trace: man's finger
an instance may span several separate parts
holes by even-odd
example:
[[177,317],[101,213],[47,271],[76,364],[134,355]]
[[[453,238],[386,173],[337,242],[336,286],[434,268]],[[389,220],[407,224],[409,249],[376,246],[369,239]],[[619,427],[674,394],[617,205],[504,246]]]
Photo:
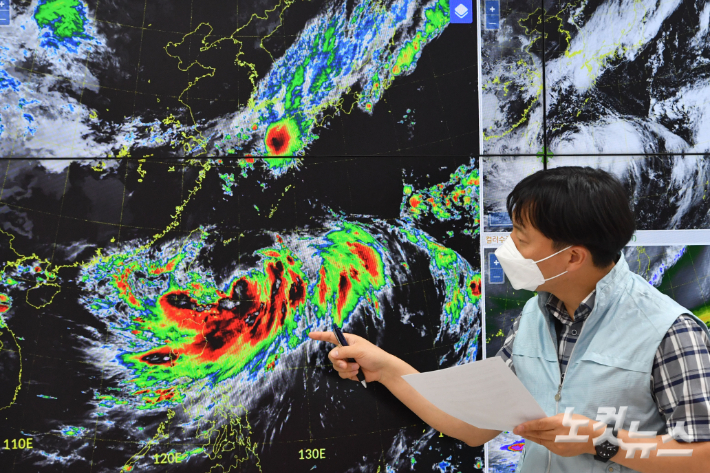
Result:
[[339,371],[338,373],[341,378],[346,379],[352,379],[357,380],[357,371]]
[[536,431],[549,430],[555,428],[556,424],[555,420],[549,417],[545,418],[529,421],[519,425],[515,428],[513,433],[519,435],[528,431]]
[[359,358],[363,356],[362,349],[355,347],[349,346],[347,347],[339,347],[335,348],[329,353],[329,357],[331,361],[348,359],[349,358],[355,359]]
[[336,369],[338,369],[340,360],[339,355],[338,349],[334,349],[329,352],[328,357],[331,362]]
[[336,359],[333,362],[333,367],[338,371],[357,371],[359,368],[359,364],[355,363],[349,363],[345,361]]
[[543,440],[543,439],[537,437],[525,435],[525,436],[522,437],[527,441],[530,441],[535,443],[542,444]]
[[332,332],[311,332],[307,335],[313,340],[326,341],[338,345],[337,340],[335,336]]
[[550,441],[555,441],[557,434],[553,431],[527,431],[523,433],[525,438],[529,437],[538,439],[542,439]]

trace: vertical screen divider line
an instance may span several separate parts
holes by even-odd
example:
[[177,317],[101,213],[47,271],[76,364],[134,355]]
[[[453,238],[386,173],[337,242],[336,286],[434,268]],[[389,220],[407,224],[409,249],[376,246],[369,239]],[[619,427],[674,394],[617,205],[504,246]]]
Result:
[[542,114],[543,140],[542,159],[543,169],[547,171],[548,157],[548,148],[547,125],[546,96],[547,89],[546,88],[546,62],[545,53],[546,49],[545,10],[545,0],[541,0],[541,12],[542,34],[542,50],[541,54],[542,68],[542,107],[543,109]]
[[[479,301],[481,328],[481,335],[479,339],[482,354],[481,359],[486,359],[487,355],[486,344],[486,330],[485,307],[485,255],[483,242],[484,216],[484,209],[483,205],[484,197],[484,179],[482,162],[484,158],[481,156],[478,157],[479,185],[479,247],[480,257],[481,283],[481,297]],[[489,463],[488,459],[489,447],[489,441],[483,445],[484,449],[484,473],[489,473]]]
[[482,70],[481,66],[482,62],[482,45],[481,16],[481,6],[480,3],[476,10],[477,32],[477,82],[478,110],[478,155],[483,156],[483,127],[482,125],[483,121],[482,112],[483,114],[482,105],[482,89],[481,85],[482,81]]

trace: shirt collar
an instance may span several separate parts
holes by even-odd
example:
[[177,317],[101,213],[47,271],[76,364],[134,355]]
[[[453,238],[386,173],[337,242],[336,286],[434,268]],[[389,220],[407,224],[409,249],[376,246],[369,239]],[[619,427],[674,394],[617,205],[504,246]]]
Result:
[[561,322],[568,325],[586,320],[586,319],[592,311],[594,306],[596,295],[596,289],[583,299],[574,314],[574,321],[569,315],[563,302],[557,297],[550,293],[546,302],[546,306],[550,313]]

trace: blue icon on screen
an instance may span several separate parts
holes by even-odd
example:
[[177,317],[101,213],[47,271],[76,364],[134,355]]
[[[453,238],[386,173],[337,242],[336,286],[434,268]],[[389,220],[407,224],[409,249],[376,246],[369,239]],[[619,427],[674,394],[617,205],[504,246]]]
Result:
[[513,227],[512,221],[509,215],[506,210],[506,212],[488,212],[489,226],[492,227]]
[[0,0],[0,26],[10,26],[10,0]]
[[449,0],[450,16],[450,23],[473,23],[473,11],[472,0]]
[[486,20],[485,24],[487,30],[498,30],[500,22],[499,4],[499,0],[486,0],[484,10],[485,8],[485,16]]
[[489,253],[489,284],[505,284],[505,275],[502,267],[494,252]]
[[497,0],[486,0],[485,5],[485,9],[486,15],[494,15],[499,16],[499,1]]

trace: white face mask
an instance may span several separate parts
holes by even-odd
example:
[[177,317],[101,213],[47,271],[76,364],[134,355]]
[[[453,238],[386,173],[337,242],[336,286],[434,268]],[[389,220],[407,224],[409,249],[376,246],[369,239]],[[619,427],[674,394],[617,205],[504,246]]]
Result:
[[570,248],[571,245],[543,259],[536,261],[524,257],[518,250],[511,236],[494,252],[512,286],[516,290],[523,289],[534,291],[545,282],[558,277],[567,272],[566,271],[546,280],[536,263],[546,260]]

